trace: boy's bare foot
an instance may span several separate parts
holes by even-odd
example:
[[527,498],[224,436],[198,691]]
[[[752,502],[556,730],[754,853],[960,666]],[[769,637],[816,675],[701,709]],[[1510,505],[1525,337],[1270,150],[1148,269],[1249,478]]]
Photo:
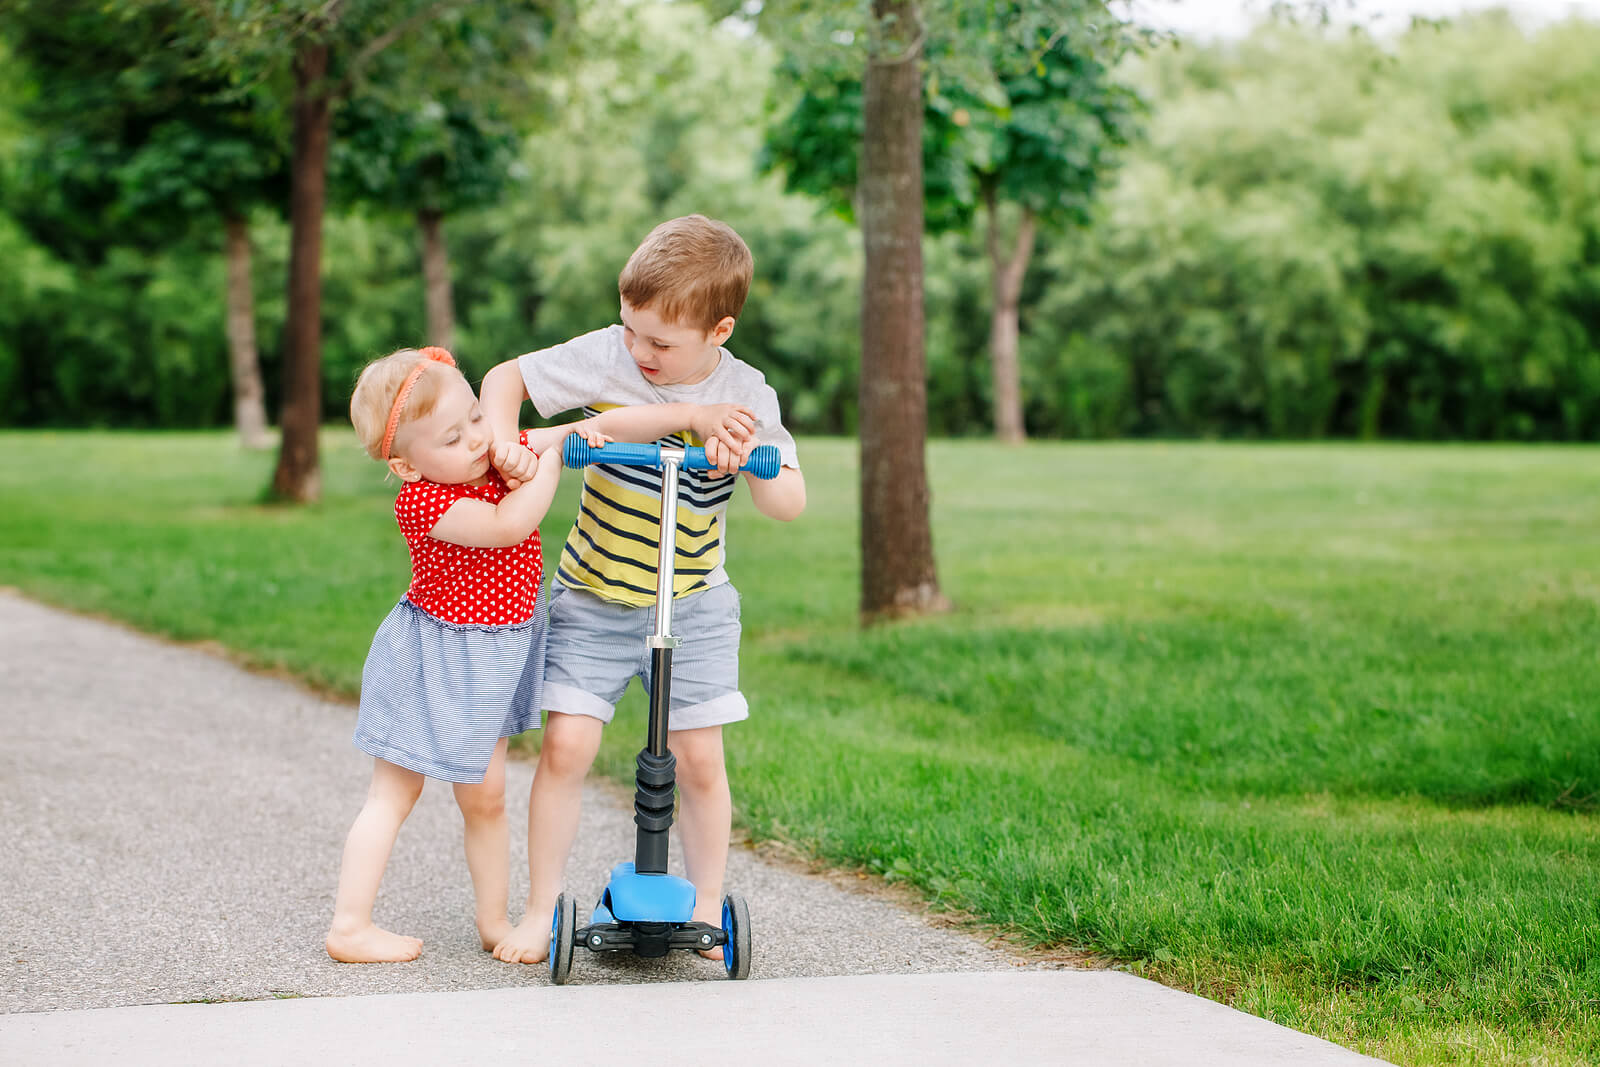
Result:
[[420,955],[423,943],[420,939],[387,931],[369,923],[366,927],[350,932],[329,931],[325,943],[326,952],[336,961],[350,963],[403,962],[414,960]]
[[548,957],[551,932],[551,922],[548,916],[530,916],[524,918],[494,949],[494,957],[505,962],[536,964],[544,962]]
[[500,919],[496,921],[478,922],[478,929],[482,946],[485,951],[492,952],[510,935],[514,932],[514,928],[508,919]]
[[[710,915],[692,914],[690,921],[703,922],[714,927],[720,927],[721,921],[720,908]],[[700,956],[708,960],[719,962],[724,960],[723,950],[721,946],[705,950],[696,950]]]

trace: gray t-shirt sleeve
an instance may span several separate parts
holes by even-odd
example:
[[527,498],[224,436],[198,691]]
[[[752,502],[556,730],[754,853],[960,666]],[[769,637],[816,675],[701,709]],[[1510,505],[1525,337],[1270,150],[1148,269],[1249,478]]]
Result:
[[768,444],[779,448],[782,467],[800,468],[795,440],[783,424],[777,393],[763,380],[748,403],[757,418],[756,436],[759,444]]
[[[517,361],[530,399],[541,417],[550,418],[563,412],[598,403],[629,402],[618,397],[628,392],[619,379],[619,370],[628,370],[638,377],[621,339],[622,326],[613,325],[548,348],[523,354]],[[619,358],[628,365],[620,367]]]

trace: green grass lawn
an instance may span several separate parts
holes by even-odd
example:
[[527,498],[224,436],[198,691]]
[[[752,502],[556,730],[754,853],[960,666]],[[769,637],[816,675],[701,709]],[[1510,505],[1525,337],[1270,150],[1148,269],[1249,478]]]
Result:
[[[1157,978],[1398,1063],[1585,1063],[1600,1061],[1600,457],[1593,448],[1034,444],[1017,451],[975,441],[931,445],[936,550],[952,615],[860,631],[854,442],[803,441],[812,506],[795,525],[768,523],[737,500],[729,568],[744,594],[743,684],[754,710],[727,740],[738,819],[756,838],[781,838],[830,863],[869,868],[1035,945],[1091,949]],[[241,453],[224,434],[0,433],[0,584],[181,639],[217,641],[247,660],[352,695],[372,631],[406,583],[406,555],[390,514],[394,488],[342,432],[325,438],[325,501],[301,510],[258,503],[275,457]],[[645,732],[637,688],[608,736],[601,767],[623,776]],[[559,542],[576,503],[570,478],[544,531]]]

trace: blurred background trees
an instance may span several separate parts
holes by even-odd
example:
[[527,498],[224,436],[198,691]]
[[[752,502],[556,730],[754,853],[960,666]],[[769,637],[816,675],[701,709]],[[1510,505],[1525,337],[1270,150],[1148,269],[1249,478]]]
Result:
[[[259,208],[282,211],[287,186],[283,111],[265,94],[232,93],[226,79],[202,64],[200,47],[181,39],[184,9],[165,0],[120,8],[43,0],[9,3],[5,12],[14,57],[33,75],[7,100],[26,135],[16,140],[6,159],[10,193],[6,201],[14,221],[86,280],[95,276],[113,286],[141,287],[132,253],[155,254],[186,243],[214,244],[220,228],[226,259],[226,336],[234,422],[246,448],[268,444],[265,398],[255,338],[249,214]],[[151,361],[157,373],[144,392],[164,417],[184,418],[186,391],[163,379],[162,368],[207,357],[174,338],[178,350],[167,360]],[[104,384],[91,366],[78,366],[58,399],[71,406],[74,396],[99,394]],[[150,323],[149,346],[162,346],[169,325],[156,316]],[[95,328],[90,322],[63,322],[63,332]],[[44,370],[18,363],[17,374],[30,377]],[[24,395],[51,390],[23,384]],[[132,362],[144,354],[136,349],[123,355]],[[205,321],[214,326],[217,317],[208,307]]]
[[[1003,129],[1020,123],[1051,140],[1061,214],[1039,229],[1015,298],[1021,426],[1028,435],[1569,440],[1600,439],[1600,66],[1600,27],[1580,20],[1526,32],[1502,16],[1483,15],[1376,40],[1363,33],[1270,25],[1238,43],[1152,47],[1093,74],[1100,98],[1071,96],[1067,105],[960,96],[949,76],[925,85],[925,140],[929,235],[924,241],[927,427],[932,434],[992,434],[1005,375],[994,370],[996,286],[981,193]],[[847,434],[858,427],[862,243],[835,194],[799,183],[799,161],[763,150],[789,124],[801,91],[775,30],[692,5],[610,1],[580,4],[558,61],[503,65],[480,33],[449,20],[361,70],[362,91],[334,112],[321,276],[319,416],[341,421],[353,373],[369,357],[451,331],[468,372],[613,320],[616,272],[636,241],[660,218],[700,210],[736,225],[757,255],[757,281],[738,331],[737,352],[764,368],[798,431]],[[286,311],[288,114],[284,72],[213,77],[186,64],[182,49],[143,46],[156,3],[133,4],[124,27],[60,46],[75,7],[3,0],[0,16],[0,423],[8,425],[244,426],[235,387],[244,339],[230,344],[229,317],[249,294],[266,412],[283,410]],[[464,78],[421,79],[417,65],[455,48],[458,75],[478,48],[483,74],[520,89],[452,93]],[[1014,262],[1029,204],[996,196],[1003,262]],[[228,283],[230,217],[247,236],[248,283]],[[817,111],[819,123],[855,121],[842,105]],[[439,264],[448,264],[448,304],[439,300]],[[1049,196],[1044,179],[1028,179],[1022,193]]]

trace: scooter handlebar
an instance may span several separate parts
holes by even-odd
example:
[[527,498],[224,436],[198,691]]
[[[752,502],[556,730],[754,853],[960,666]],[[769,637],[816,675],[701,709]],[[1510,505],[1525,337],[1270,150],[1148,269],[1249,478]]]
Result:
[[[568,467],[581,468],[593,463],[607,463],[655,468],[662,467],[662,447],[658,445],[614,442],[598,447],[592,446],[579,434],[569,434],[563,446],[563,461]],[[765,481],[775,478],[781,469],[781,456],[776,446],[760,445],[755,448],[746,464],[739,469]],[[680,467],[685,469],[702,470],[714,469],[701,446],[690,446],[683,449],[684,457]]]

